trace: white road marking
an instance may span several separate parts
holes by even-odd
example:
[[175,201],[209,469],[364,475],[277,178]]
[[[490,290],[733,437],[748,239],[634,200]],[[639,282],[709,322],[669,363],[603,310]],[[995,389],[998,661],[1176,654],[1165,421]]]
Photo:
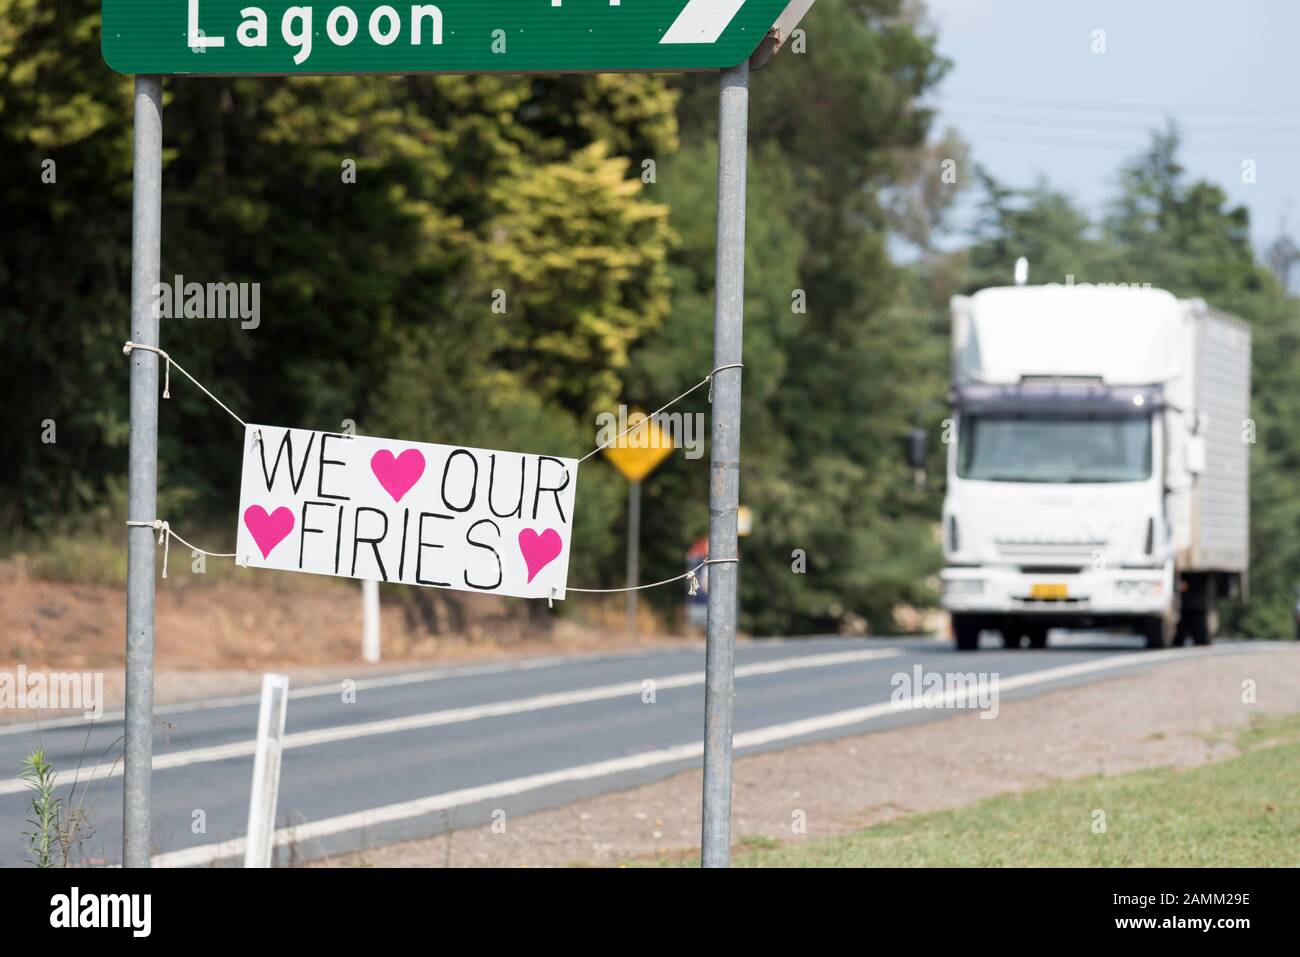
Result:
[[[359,691],[407,685],[459,677],[484,675],[515,671],[525,671],[588,662],[633,660],[653,655],[657,649],[643,651],[626,652],[613,655],[605,652],[525,658],[479,665],[460,665],[383,675],[372,678],[355,679],[355,689]],[[203,699],[160,706],[156,711],[164,717],[187,712],[254,705],[260,702],[260,694],[251,694]],[[36,722],[0,725],[0,736],[59,728],[89,725],[84,717],[77,716]],[[331,684],[320,684],[291,690],[289,700],[338,695],[343,677]],[[117,710],[103,714],[95,723],[97,727],[122,722],[125,712]],[[683,645],[680,650],[703,651],[703,641]]]
[[[650,752],[479,786],[279,829],[272,838],[276,846],[316,839],[321,837],[413,817],[468,804],[522,793],[556,784],[590,779],[675,761],[702,757],[702,744],[697,742]],[[178,867],[199,866],[244,853],[245,838],[155,855],[151,863],[158,867]]]
[[715,43],[743,6],[746,0],[690,0],[661,39],[659,44],[711,44]]
[[[421,816],[442,810],[515,795],[558,784],[586,780],[703,757],[703,743],[698,741],[646,752],[429,796],[278,829],[272,839],[278,847]],[[738,752],[858,723],[912,709],[910,699],[880,703],[737,733],[733,745]],[[999,680],[999,691],[1006,691],[1095,673],[1217,653],[1212,649],[1127,654],[1052,668]],[[153,856],[153,865],[164,867],[201,866],[244,853],[243,837]],[[943,706],[957,708],[969,697],[977,701],[977,689],[947,692]]]
[[[423,713],[408,716],[300,732],[284,735],[281,751],[309,747],[369,736],[402,732],[627,696],[639,696],[643,690],[642,679],[607,685],[512,700]],[[736,667],[736,679],[815,668],[828,667],[902,655],[902,649],[873,649],[791,657]],[[154,771],[244,757],[254,754],[257,741],[251,739],[155,756],[151,765]],[[656,691],[704,684],[705,672],[692,672],[654,679]],[[87,777],[78,783],[84,785],[120,776],[124,768],[120,761],[106,767],[98,766],[91,768]],[[21,792],[29,787],[22,778],[0,780],[0,795]]]

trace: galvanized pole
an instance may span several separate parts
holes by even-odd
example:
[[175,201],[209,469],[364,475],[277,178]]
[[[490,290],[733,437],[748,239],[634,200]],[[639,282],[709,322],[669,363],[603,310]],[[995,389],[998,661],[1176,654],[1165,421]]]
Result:
[[641,482],[636,480],[629,482],[628,519],[628,533],[626,574],[628,591],[627,596],[627,631],[629,637],[635,637],[637,630],[638,591],[634,590],[638,584],[639,572],[639,558]]
[[[150,527],[128,526],[123,843],[123,866],[149,867],[151,851],[151,770],[153,743],[153,697],[155,599],[155,542]],[[155,288],[160,278],[162,87],[160,76],[136,76],[134,103],[134,173],[132,235],[131,342],[158,347],[160,323],[153,308]],[[131,351],[128,519],[132,522],[150,522],[156,519],[159,356],[147,350]]]
[[[712,384],[712,434],[709,512],[709,560],[709,573],[706,668],[702,831],[702,864],[706,867],[728,867],[730,850],[737,573],[737,514],[739,491],[741,368],[729,368],[717,373]],[[721,74],[714,350],[714,368],[741,363],[742,352],[748,99],[749,65],[747,61]]]

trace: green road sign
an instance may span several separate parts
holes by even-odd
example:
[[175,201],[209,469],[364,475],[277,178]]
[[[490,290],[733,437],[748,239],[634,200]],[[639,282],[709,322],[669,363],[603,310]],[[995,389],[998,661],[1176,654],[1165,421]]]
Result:
[[327,0],[321,3],[256,0],[103,0],[102,52],[109,67],[124,74],[299,74],[678,71],[730,68],[750,56],[787,7],[807,7],[806,0],[443,0],[439,4],[372,0]]

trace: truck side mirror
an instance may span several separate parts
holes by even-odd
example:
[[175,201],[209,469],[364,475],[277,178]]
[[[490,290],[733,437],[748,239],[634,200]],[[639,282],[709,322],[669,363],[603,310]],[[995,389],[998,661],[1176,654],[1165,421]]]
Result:
[[914,428],[908,435],[908,465],[915,470],[920,470],[925,468],[928,458],[928,436],[926,430],[919,428]]

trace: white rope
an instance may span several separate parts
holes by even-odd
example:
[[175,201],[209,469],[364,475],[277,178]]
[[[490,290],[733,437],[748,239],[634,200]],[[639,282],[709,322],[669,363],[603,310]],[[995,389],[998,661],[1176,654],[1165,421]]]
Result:
[[237,553],[214,553],[193,545],[171,529],[169,523],[159,520],[151,521],[127,521],[126,525],[132,527],[147,527],[158,531],[158,544],[163,546],[164,550],[162,573],[162,578],[167,579],[170,540],[174,538],[193,551],[209,557],[220,558],[237,558]]
[[699,569],[711,564],[738,563],[740,559],[722,559],[712,560],[707,558],[692,569],[678,576],[658,582],[628,587],[599,589],[566,587],[566,591],[571,591],[585,593],[621,593],[651,589],[683,580],[690,579],[694,582],[694,587],[698,587],[698,581],[695,576]]
[[[631,432],[642,427],[649,421],[704,386],[710,385],[709,399],[712,403],[712,385],[714,377],[721,371],[743,368],[743,363],[733,363],[716,367],[702,380],[652,413],[648,417],[601,444],[577,462],[581,464]],[[128,356],[136,349],[145,350],[156,354],[165,361],[163,398],[169,398],[170,369],[173,365],[195,385],[242,426],[247,427],[247,423],[235,413],[178,363],[174,362],[168,353],[156,347],[128,341],[123,345],[123,353]],[[621,593],[652,589],[684,580],[690,581],[689,595],[697,594],[699,583],[695,573],[708,564],[737,563],[739,559],[706,559],[692,569],[681,575],[658,582],[631,587],[600,589],[566,588],[566,591],[597,594]],[[164,547],[162,578],[167,578],[170,539],[174,538],[193,551],[213,558],[238,558],[237,553],[214,553],[195,546],[173,531],[165,520],[143,521],[127,521],[127,525],[133,527],[147,527],[159,531],[158,544]],[[553,604],[555,589],[553,588],[547,604]]]
[[[594,594],[622,593],[651,589],[689,579],[689,595],[697,595],[699,586],[697,572],[708,564],[739,563],[739,558],[725,559],[711,559],[707,558],[683,574],[657,582],[628,587],[599,589],[567,587],[566,591]],[[238,558],[238,553],[214,553],[194,545],[172,530],[168,522],[160,520],[147,521],[126,521],[128,527],[145,527],[158,531],[158,544],[164,547],[162,578],[168,578],[168,568],[170,540],[174,538],[192,551],[214,558]],[[552,606],[556,589],[553,587],[547,603]]]
[[650,421],[675,404],[707,384],[710,386],[709,401],[712,402],[712,384],[714,376],[721,371],[734,368],[743,368],[743,363],[734,363],[717,367],[704,379],[667,403],[644,419],[629,427],[606,442],[599,445],[577,462],[581,464],[631,432],[643,427]]
[[123,353],[129,356],[133,350],[138,349],[145,350],[156,354],[166,361],[163,394],[164,399],[170,399],[169,389],[170,369],[173,365],[202,391],[241,425],[246,427],[247,423],[222,402],[178,363],[174,362],[168,353],[156,347],[128,341],[123,345]]
[[[690,582],[688,594],[693,596],[698,593],[699,583],[696,573],[708,564],[739,563],[739,558],[713,560],[706,557],[703,561],[683,574],[662,581],[629,587],[599,589],[566,587],[566,591],[596,594],[623,593],[655,588],[685,580]],[[554,595],[557,589],[553,587],[547,603],[553,607]]]
[[[169,399],[170,370],[173,365],[196,386],[242,426],[247,427],[247,423],[227,406],[165,351],[154,346],[126,341],[123,347],[123,353],[129,356],[133,350],[140,349],[154,353],[165,361],[163,399]],[[721,371],[743,368],[743,363],[733,363],[717,367],[702,380],[665,404],[641,421],[601,444],[579,460],[579,464],[583,463],[630,433],[644,426],[651,420],[705,385],[710,385],[709,401],[712,402],[712,385],[714,377]]]

